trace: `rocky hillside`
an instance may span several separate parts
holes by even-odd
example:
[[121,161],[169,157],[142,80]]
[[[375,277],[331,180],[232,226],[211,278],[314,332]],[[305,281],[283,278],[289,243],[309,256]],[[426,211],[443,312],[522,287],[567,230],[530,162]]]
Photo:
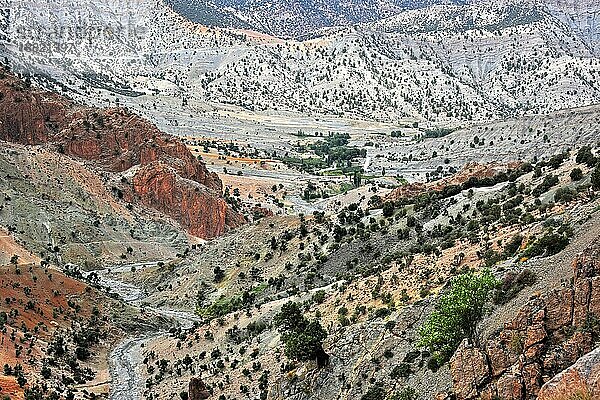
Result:
[[596,2],[592,0],[544,0],[542,1],[554,15],[570,27],[581,37],[585,40],[597,55],[600,50],[600,5]]
[[0,287],[3,299],[0,309],[0,357],[3,369],[0,375],[0,395],[4,399],[32,399],[42,395],[82,399],[86,396],[100,395],[107,390],[109,374],[107,358],[112,347],[125,336],[131,326],[136,326],[135,331],[147,323],[142,320],[147,317],[138,310],[123,306],[90,286],[51,267],[16,259],[9,263],[0,262]]
[[208,172],[203,164],[193,156],[182,142],[159,131],[155,126],[123,109],[93,109],[79,106],[57,95],[31,88],[27,81],[22,81],[3,69],[0,84],[0,140],[30,146],[49,145],[61,154],[85,161],[100,174],[110,173],[121,180],[112,189],[118,198],[130,203],[137,203],[154,209],[176,220],[192,234],[201,238],[212,238],[244,223],[243,217],[235,213],[223,198],[221,182],[215,174]]
[[383,1],[367,0],[337,1],[310,0],[288,1],[240,0],[202,0],[192,1],[166,0],[167,4],[175,11],[192,21],[205,25],[211,25],[227,28],[248,28],[282,38],[306,38],[314,35],[324,28],[352,25],[358,23],[372,22],[398,13],[404,10],[418,8],[423,8],[433,4],[449,4],[464,3],[464,0],[387,0]]
[[[29,0],[12,4],[3,11],[6,39],[0,45],[0,55],[8,57],[16,69],[44,76],[47,86],[65,89],[82,99],[99,104],[124,98],[153,109],[156,102],[139,95],[151,94],[182,108],[188,114],[217,107],[237,107],[253,113],[292,112],[394,122],[405,119],[455,124],[459,121],[480,121],[530,113],[545,113],[564,108],[594,104],[600,101],[598,85],[600,66],[594,48],[596,34],[594,5],[571,11],[562,3],[552,9],[545,4],[511,1],[435,6],[406,11],[375,22],[333,30],[313,41],[286,41],[247,31],[208,29],[192,24],[163,4],[150,1],[120,4],[113,1],[41,3]],[[579,23],[570,15],[592,15]]]
[[[147,363],[145,395],[150,398],[167,399],[184,392],[206,391],[214,396],[284,399],[428,399],[455,395],[470,398],[484,392],[484,388],[514,388],[514,399],[531,398],[538,389],[597,345],[595,328],[565,329],[551,325],[568,314],[569,305],[555,302],[565,298],[575,256],[589,248],[587,255],[576,259],[579,266],[595,264],[600,222],[597,196],[589,190],[590,169],[580,162],[584,157],[571,153],[530,166],[478,167],[450,179],[397,194],[392,205],[375,205],[376,199],[347,206],[336,212],[304,218],[269,218],[240,229],[237,236],[225,237],[189,252],[185,258],[164,266],[113,275],[131,284],[142,284],[148,292],[145,305],[172,304],[177,310],[194,310],[204,320],[194,328],[151,340],[142,354]],[[494,374],[461,347],[451,362],[438,365],[430,349],[417,346],[421,328],[452,280],[470,270],[481,270],[489,267],[502,283],[478,329],[481,346],[521,334],[523,346],[502,342],[499,346],[508,355],[490,354],[515,386],[495,385],[500,376]],[[296,302],[308,320],[318,320],[327,334],[321,345],[329,358],[325,365],[292,352],[295,346],[277,329],[277,315],[288,301]],[[526,360],[532,350],[525,342],[531,333],[523,319],[531,310],[540,320],[548,335],[531,343],[540,345],[530,362]],[[574,182],[570,173],[580,168],[584,177]],[[537,364],[539,374],[529,378],[530,364]],[[518,312],[530,298],[534,308]],[[581,335],[585,339],[580,347],[573,345]],[[522,356],[509,353],[515,345]],[[564,200],[565,192],[575,195]],[[498,335],[502,329],[513,331]],[[515,319],[520,325],[509,325]]]
[[[563,285],[542,296],[534,296],[499,332],[495,332],[494,337],[476,347],[464,340],[451,360],[451,369],[456,397],[460,400],[480,398],[523,399],[553,399],[557,396],[595,398],[600,394],[595,380],[571,380],[570,385],[565,386],[566,377],[558,375],[581,359],[598,357],[590,354],[597,345],[600,333],[598,322],[600,315],[599,256],[598,249],[599,242],[595,242],[574,260],[572,278],[564,278]],[[597,362],[588,362],[587,373],[591,373],[590,369],[598,368]]]

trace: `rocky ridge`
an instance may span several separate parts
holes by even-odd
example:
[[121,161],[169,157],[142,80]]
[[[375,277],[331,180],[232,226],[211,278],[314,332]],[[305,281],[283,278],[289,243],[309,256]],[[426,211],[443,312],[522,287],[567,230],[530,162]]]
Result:
[[[484,399],[500,398],[514,400],[541,398],[551,398],[550,393],[557,390],[557,383],[550,383],[540,392],[545,383],[576,363],[578,359],[591,352],[596,345],[599,335],[598,319],[600,315],[600,304],[599,249],[597,241],[573,262],[573,277],[571,283],[565,281],[562,288],[556,289],[541,297],[533,297],[504,328],[490,339],[478,345],[474,345],[465,340],[453,356],[450,364],[456,398],[462,400],[479,398]],[[586,391],[597,390],[593,384],[577,388]]]
[[[233,212],[222,196],[222,184],[216,174],[208,172],[204,164],[195,158],[181,141],[161,132],[153,125],[124,109],[107,109],[101,110],[79,106],[57,95],[33,89],[29,85],[5,71],[1,80],[0,115],[0,140],[27,145],[50,145],[66,155],[87,161],[102,171],[121,175],[122,188],[116,188],[119,197],[151,207],[175,219],[185,227],[190,234],[203,238],[212,238],[244,223],[243,217]],[[188,201],[182,202],[173,201],[184,198]]]

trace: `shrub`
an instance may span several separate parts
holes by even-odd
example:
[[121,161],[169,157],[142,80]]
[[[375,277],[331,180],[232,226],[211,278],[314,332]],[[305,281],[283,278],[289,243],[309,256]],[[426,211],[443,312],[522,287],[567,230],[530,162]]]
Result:
[[361,397],[361,400],[385,400],[386,394],[384,389],[380,384],[376,384],[378,385],[373,386],[368,390],[366,394]]
[[383,216],[385,217],[389,217],[393,216],[395,210],[393,202],[385,202],[383,206]]
[[289,302],[283,306],[281,310],[274,318],[274,322],[282,334],[282,340],[285,345],[285,354],[288,358],[300,361],[317,360],[321,366],[323,360],[327,358],[322,346],[322,342],[328,335],[317,320],[309,321],[303,316],[297,303]]
[[597,190],[600,189],[600,163],[598,163],[595,168],[591,176],[591,182],[593,189]]
[[494,304],[504,304],[513,298],[522,290],[526,287],[534,284],[537,279],[536,274],[527,268],[519,273],[511,272],[507,273],[504,277],[501,284],[494,294]]
[[580,149],[576,157],[576,162],[580,164],[585,164],[590,168],[594,166],[597,162],[597,160],[594,156],[591,150],[591,146],[585,146],[581,148]]
[[312,299],[315,303],[319,304],[323,303],[323,302],[325,298],[325,294],[326,294],[324,290],[319,290],[313,294]]
[[483,317],[485,310],[485,306],[491,296],[493,291],[499,284],[490,271],[486,269],[480,273],[471,272],[457,276],[451,282],[450,288],[441,296],[435,309],[419,330],[419,337],[418,346],[427,348],[440,363],[447,362],[462,340],[466,338],[473,339],[476,334],[476,325]]
[[399,378],[406,378],[412,373],[410,364],[406,363],[401,364],[394,367],[390,374],[390,377],[395,380]]
[[520,248],[523,241],[523,236],[519,234],[515,235],[515,237],[514,235],[506,245],[504,249],[504,255],[507,259],[515,255]]
[[530,245],[523,253],[523,257],[531,258],[537,256],[550,256],[558,253],[564,249],[569,243],[569,237],[564,233],[556,232],[553,230],[548,230],[545,234]]
[[410,387],[406,387],[401,390],[388,397],[388,400],[416,400],[418,399],[418,395],[415,389],[414,389]]
[[583,173],[581,169],[579,168],[574,168],[570,173],[570,177],[572,181],[580,181],[583,177]]
[[560,188],[555,192],[554,199],[555,202],[562,202],[567,203],[572,201],[576,198],[577,194],[577,192],[573,189],[566,187],[564,188]]
[[559,183],[559,181],[558,177],[552,174],[550,174],[545,177],[542,183],[535,188],[532,193],[536,197],[538,197],[545,193],[553,187]]

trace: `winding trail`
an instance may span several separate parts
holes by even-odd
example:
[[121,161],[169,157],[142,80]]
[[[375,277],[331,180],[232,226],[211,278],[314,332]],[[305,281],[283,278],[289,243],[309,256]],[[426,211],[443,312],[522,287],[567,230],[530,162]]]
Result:
[[[166,326],[165,329],[130,337],[121,342],[109,355],[109,369],[111,380],[109,400],[137,400],[142,398],[145,383],[142,375],[143,361],[142,349],[149,342],[167,334],[166,330],[172,326]],[[145,296],[144,290],[134,285],[120,280],[119,275],[130,271],[134,268],[138,271],[145,268],[156,266],[159,262],[131,264],[113,268],[94,271],[98,276],[100,285],[119,295],[127,304],[139,308]],[[174,325],[187,329],[192,328],[195,322],[201,322],[201,318],[192,313],[176,310],[145,307],[146,309],[175,322]]]

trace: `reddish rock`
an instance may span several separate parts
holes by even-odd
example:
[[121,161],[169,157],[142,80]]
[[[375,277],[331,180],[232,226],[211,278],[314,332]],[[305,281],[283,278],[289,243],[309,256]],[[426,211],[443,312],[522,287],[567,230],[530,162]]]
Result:
[[243,223],[243,219],[236,214],[231,212],[228,205],[223,198],[216,196],[214,192],[197,182],[182,178],[173,168],[161,162],[149,164],[137,171],[133,179],[133,188],[135,193],[143,203],[163,212],[182,224],[190,233],[196,236],[206,238],[222,235],[225,231],[227,226],[236,226]]
[[[492,398],[527,400],[537,398],[538,392],[541,400],[553,399],[553,395],[562,393],[560,388],[573,386],[580,389],[579,384],[591,378],[595,386],[598,381],[598,359],[600,355],[594,356],[594,362],[588,361],[585,368],[573,370],[567,369],[583,356],[591,352],[594,345],[593,333],[586,328],[589,321],[600,314],[600,281],[598,263],[600,259],[600,246],[596,243],[575,260],[571,287],[554,290],[546,295],[532,299],[519,310],[513,319],[506,323],[501,331],[484,344],[485,353],[476,348],[459,347],[450,365],[455,391],[464,398],[489,398],[491,393]],[[591,394],[587,398],[600,398],[596,386],[588,388]],[[554,388],[551,394],[539,390],[543,388]],[[489,368],[480,361],[489,360]]]
[[501,344],[496,341],[492,341],[488,346],[486,350],[489,357],[492,375],[496,377],[506,371],[506,369],[517,361],[518,357],[515,353],[506,348]]
[[542,380],[542,370],[539,364],[535,363],[527,364],[523,367],[522,376],[527,396],[528,397],[536,396],[539,390],[543,383]]
[[102,109],[79,106],[59,95],[29,88],[24,82],[5,71],[0,72],[0,140],[29,145],[51,144],[67,155],[85,160],[106,172],[121,173],[134,167],[142,169],[135,174],[132,199],[158,210],[176,220],[192,234],[204,238],[212,238],[244,223],[244,219],[227,205],[222,196],[222,184],[217,175],[208,171],[205,165],[196,158],[179,139],[161,132],[156,126],[138,116],[120,108]]
[[478,179],[491,178],[510,169],[514,169],[519,167],[522,163],[509,163],[505,165],[497,165],[470,163],[457,173],[449,177],[436,181],[425,184],[421,183],[414,183],[401,186],[395,189],[387,196],[386,200],[395,201],[404,198],[413,198],[423,193],[433,191],[438,192],[449,186],[457,186],[465,183],[474,178]]
[[451,371],[454,384],[454,391],[458,400],[464,400],[476,398],[478,394],[478,388],[485,380],[489,378],[490,373],[485,353],[476,347],[469,345],[467,340],[464,340],[459,347],[453,356],[450,362]]
[[596,249],[589,250],[585,253],[580,255],[574,260],[573,265],[573,269],[574,277],[576,281],[580,279],[591,278],[596,276],[600,274],[600,248]]
[[573,305],[573,319],[572,324],[575,326],[580,326],[586,323],[586,320],[588,316],[589,308],[589,302],[591,290],[591,282],[587,279],[577,279],[574,284]]
[[546,344],[541,343],[540,344],[534,345],[528,348],[524,353],[526,361],[529,362],[535,360],[539,360],[541,355],[542,355],[545,348],[546,348]]
[[600,348],[589,353],[582,357],[573,365],[553,378],[544,385],[539,392],[538,400],[554,400],[558,398],[581,398],[596,399],[600,398]]
[[521,380],[518,376],[509,373],[504,375],[499,378],[496,385],[498,394],[498,398],[505,400],[521,400],[524,387]]
[[544,309],[543,308],[541,309],[535,313],[532,319],[532,324],[543,324],[543,323],[545,320],[546,314]]
[[591,332],[576,331],[571,338],[566,341],[562,346],[562,365],[559,365],[560,369],[564,369],[572,364],[583,355],[591,351],[593,347],[593,342]]
[[547,336],[546,332],[543,326],[540,323],[539,325],[531,326],[527,327],[526,333],[525,346],[526,349],[530,347],[543,341]]
[[479,396],[478,400],[496,400],[497,398],[497,390],[495,386],[496,385],[491,384],[482,389],[482,390],[479,395]]
[[591,289],[589,305],[589,311],[590,315],[596,318],[600,319],[600,277],[594,277],[591,281]]
[[571,288],[564,288],[559,290],[555,290],[549,293],[546,299],[546,314],[547,322],[546,326],[548,329],[553,331],[571,325],[571,312],[573,301],[573,292]]

